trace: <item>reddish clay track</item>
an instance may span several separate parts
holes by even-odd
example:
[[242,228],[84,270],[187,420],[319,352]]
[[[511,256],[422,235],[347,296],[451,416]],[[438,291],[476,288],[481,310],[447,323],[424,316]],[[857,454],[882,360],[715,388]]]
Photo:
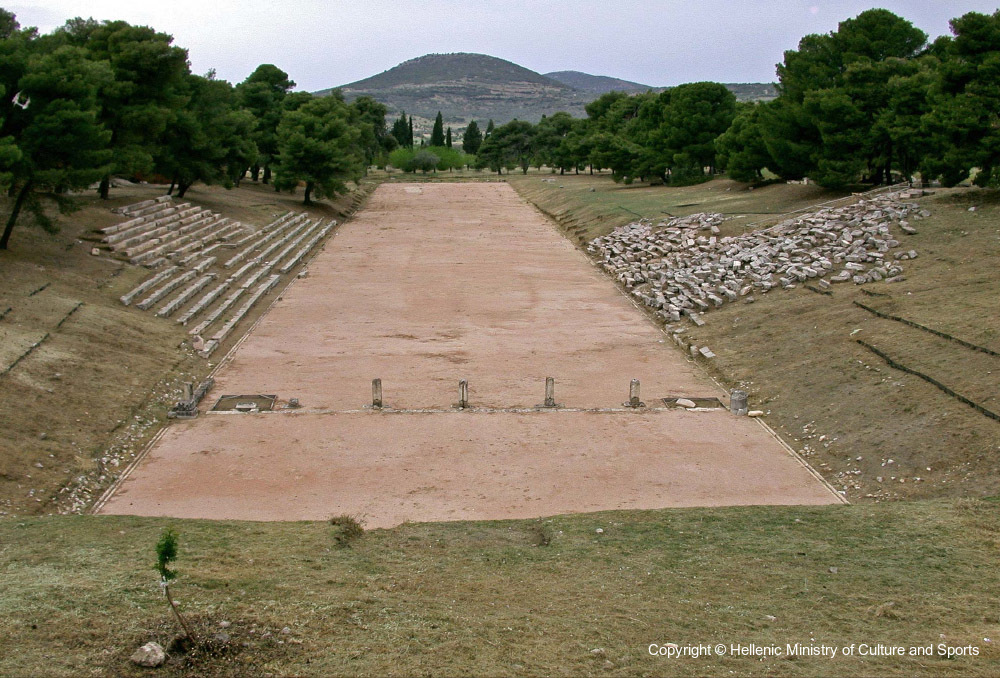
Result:
[[[192,422],[174,423],[105,506],[104,513],[271,520],[320,519],[342,513],[361,513],[372,528],[412,521],[523,517],[601,509],[754,504],[817,504],[838,502],[838,497],[757,422],[720,411],[588,412],[569,411],[519,412],[486,410],[529,408],[542,401],[545,376],[557,379],[556,400],[568,409],[621,408],[631,378],[639,378],[647,405],[666,395],[725,396],[675,348],[663,344],[664,337],[589,261],[504,183],[381,185],[364,211],[342,229],[309,266],[309,276],[294,283],[217,376],[217,385],[206,404],[223,394],[276,393],[283,401],[296,396],[304,407],[294,413],[206,415]],[[385,405],[396,410],[439,410],[425,413],[364,412],[374,377],[383,379]],[[459,379],[468,379],[472,412],[451,412]]]

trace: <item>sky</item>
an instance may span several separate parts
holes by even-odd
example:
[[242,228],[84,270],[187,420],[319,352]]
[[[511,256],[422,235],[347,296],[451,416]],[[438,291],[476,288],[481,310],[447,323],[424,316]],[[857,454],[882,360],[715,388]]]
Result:
[[29,3],[6,2],[2,6],[16,14],[22,26],[35,26],[45,34],[77,16],[106,20],[121,19],[174,35],[176,45],[187,48],[193,72],[203,74],[215,68],[217,76],[235,83],[244,80],[260,63],[272,63],[288,73],[301,90],[312,91],[345,84],[382,72],[406,60],[430,53],[475,52],[499,57],[542,73],[569,69],[616,77],[653,86],[668,86],[694,81],[739,82],[772,82],[784,50],[795,49],[802,35],[834,31],[838,23],[873,7],[882,7],[904,17],[929,34],[930,39],[949,33],[948,20],[971,11],[994,13],[1000,0],[883,0],[824,2],[817,0],[644,0],[640,2],[600,0],[187,0],[130,1],[100,0],[33,0]]

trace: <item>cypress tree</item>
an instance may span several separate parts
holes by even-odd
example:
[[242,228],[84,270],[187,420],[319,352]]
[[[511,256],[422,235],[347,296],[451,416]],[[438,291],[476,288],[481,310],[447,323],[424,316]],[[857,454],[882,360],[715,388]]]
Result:
[[408,143],[405,145],[409,148],[414,148],[414,139],[413,118],[412,114],[409,120]]
[[492,134],[495,128],[494,121],[490,118],[485,132],[484,139]]
[[448,148],[452,148],[452,130],[450,126],[446,129],[446,140],[445,144]]
[[445,144],[442,113],[439,111],[436,117],[432,131],[429,145],[432,146],[443,147]]

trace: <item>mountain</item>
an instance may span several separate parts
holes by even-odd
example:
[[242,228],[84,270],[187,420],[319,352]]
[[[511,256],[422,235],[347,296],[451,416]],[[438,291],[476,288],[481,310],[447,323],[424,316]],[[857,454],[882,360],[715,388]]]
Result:
[[577,71],[558,71],[544,74],[545,76],[580,91],[592,94],[596,97],[611,91],[617,91],[642,93],[647,91],[661,89],[638,83],[607,76],[597,76]]
[[[366,94],[387,105],[392,116],[402,111],[431,121],[441,110],[447,123],[455,127],[462,127],[474,118],[482,125],[489,119],[494,119],[498,124],[516,118],[536,123],[544,115],[564,110],[580,117],[585,115],[583,107],[593,96],[511,62],[481,54],[457,53],[453,54],[431,54],[407,61],[377,75],[339,87],[348,101]],[[314,93],[318,95],[328,94],[333,88]]]
[[[329,88],[313,93],[321,96],[340,88],[348,101],[367,95],[387,105],[390,118],[398,117],[401,110],[416,118],[414,128],[427,133],[438,111],[442,112],[446,124],[458,131],[472,120],[477,120],[482,128],[490,118],[500,125],[515,118],[535,123],[544,115],[565,111],[577,117],[586,117],[584,106],[605,92],[614,90],[635,93],[665,89],[610,77],[593,75],[576,71],[561,71],[543,75],[508,61],[483,54],[455,53],[451,54],[431,54],[409,60],[379,74],[336,88]],[[739,100],[767,100],[778,95],[772,83],[726,84]]]

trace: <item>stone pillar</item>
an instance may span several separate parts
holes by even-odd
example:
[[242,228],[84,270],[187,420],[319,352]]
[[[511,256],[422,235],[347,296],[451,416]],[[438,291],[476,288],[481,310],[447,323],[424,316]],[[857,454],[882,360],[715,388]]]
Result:
[[645,404],[641,402],[640,395],[640,381],[637,379],[632,379],[630,383],[629,396],[629,400],[625,404],[626,407],[635,408],[645,407]]
[[459,385],[459,400],[457,404],[457,408],[463,409],[468,407],[468,384],[467,380],[460,380]]
[[382,394],[382,386],[380,377],[372,380],[372,407],[375,409],[379,409],[383,407]]
[[189,402],[193,401],[194,397],[193,388],[193,383],[189,382],[185,382],[183,385],[183,395],[182,400],[185,402]]
[[741,416],[747,415],[748,411],[748,393],[742,390],[736,389],[731,392],[730,409],[731,413]]
[[556,406],[554,394],[554,378],[550,377],[546,377],[545,384],[545,390],[544,407],[554,407]]

